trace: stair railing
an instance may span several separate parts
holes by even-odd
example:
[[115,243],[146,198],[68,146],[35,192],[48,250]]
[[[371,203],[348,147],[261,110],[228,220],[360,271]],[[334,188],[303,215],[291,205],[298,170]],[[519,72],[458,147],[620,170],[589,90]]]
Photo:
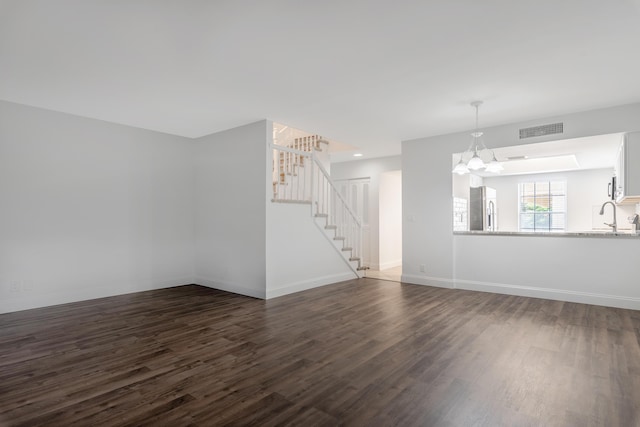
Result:
[[313,165],[315,171],[313,175],[312,203],[316,214],[322,214],[327,215],[327,224],[336,226],[336,236],[344,238],[344,251],[351,249],[351,254],[350,258],[362,260],[362,234],[363,230],[361,222],[341,193],[338,190],[335,184],[329,174],[316,157],[312,153]]
[[311,203],[312,199],[311,193],[312,187],[313,172],[312,163],[313,165],[312,153],[277,145],[273,145],[273,163],[272,174],[274,201],[286,202]]
[[312,215],[328,218],[325,225],[336,229],[334,240],[343,240],[342,250],[350,260],[359,260],[359,265],[363,262],[362,255],[362,240],[363,228],[360,220],[347,202],[314,152],[315,140],[310,139],[295,145],[298,149],[273,144],[273,202],[308,203],[312,205]]

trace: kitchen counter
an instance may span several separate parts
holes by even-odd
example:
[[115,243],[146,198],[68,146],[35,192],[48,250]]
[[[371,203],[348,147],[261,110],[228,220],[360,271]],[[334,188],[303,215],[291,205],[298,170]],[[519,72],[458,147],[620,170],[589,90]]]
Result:
[[514,236],[537,237],[586,237],[609,238],[640,238],[640,233],[627,230],[619,231],[615,233],[611,231],[594,231],[568,232],[527,232],[505,231],[454,231],[453,235],[467,235],[490,236]]

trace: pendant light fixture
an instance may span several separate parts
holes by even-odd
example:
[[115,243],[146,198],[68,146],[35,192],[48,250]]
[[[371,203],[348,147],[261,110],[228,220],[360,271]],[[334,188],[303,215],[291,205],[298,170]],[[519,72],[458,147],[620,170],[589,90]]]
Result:
[[[495,153],[487,148],[483,141],[483,132],[479,131],[478,126],[478,113],[480,105],[482,105],[483,101],[475,101],[470,104],[475,108],[476,115],[475,130],[472,134],[471,132],[472,140],[470,146],[464,153],[462,153],[459,161],[451,172],[462,175],[474,171],[484,170],[493,173],[498,173],[503,170],[503,166],[496,158]],[[481,157],[481,152],[486,151],[491,153],[492,158],[487,165]],[[470,157],[467,162],[463,161],[465,157]]]

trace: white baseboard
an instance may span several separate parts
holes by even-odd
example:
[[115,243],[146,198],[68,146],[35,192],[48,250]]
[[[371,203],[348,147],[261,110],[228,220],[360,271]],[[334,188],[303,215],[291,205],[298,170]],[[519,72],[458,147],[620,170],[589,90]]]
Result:
[[246,287],[233,283],[217,280],[213,280],[207,279],[200,277],[196,277],[194,283],[203,286],[211,288],[247,296],[261,299],[265,299],[265,293],[263,289],[258,290]]
[[390,261],[382,263],[376,266],[378,270],[384,270],[400,266],[402,265],[402,259],[398,259],[396,260]]
[[277,297],[314,288],[340,282],[353,279],[355,275],[351,272],[343,273],[325,276],[308,280],[301,281],[289,284],[273,289],[266,290],[266,298],[268,299]]
[[422,285],[453,289],[455,287],[453,280],[449,279],[424,276],[420,276],[407,274],[402,274],[401,278],[401,282]]
[[488,292],[555,300],[596,305],[630,309],[640,310],[640,298],[601,294],[567,290],[502,284],[479,282],[464,280],[457,280],[455,287],[461,289]]
[[538,298],[579,303],[621,308],[629,309],[640,310],[640,298],[583,292],[577,291],[516,285],[482,282],[457,279],[457,280],[442,278],[437,278],[402,274],[402,282],[429,286],[459,289]]

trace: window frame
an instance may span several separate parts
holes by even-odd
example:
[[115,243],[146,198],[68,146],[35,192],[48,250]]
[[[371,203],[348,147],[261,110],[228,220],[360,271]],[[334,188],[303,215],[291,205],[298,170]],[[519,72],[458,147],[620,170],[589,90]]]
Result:
[[[517,208],[518,214],[518,232],[566,232],[568,215],[567,209],[568,205],[568,198],[567,183],[566,179],[543,179],[539,180],[531,180],[523,181],[518,183],[518,204]],[[533,209],[530,211],[523,210],[524,200],[532,197],[525,194],[525,189],[526,185],[533,185]],[[523,216],[531,214],[533,227],[528,229],[523,227]],[[553,227],[553,219],[559,215],[562,215],[562,228],[557,227]],[[564,202],[561,207],[553,208],[558,202],[553,202],[554,197],[559,197],[563,198]],[[544,208],[544,203],[539,205],[536,200],[542,200],[547,199],[547,210],[538,211],[538,207]],[[546,185],[546,192],[538,193],[538,187],[541,185]],[[562,189],[560,192],[555,192],[551,189],[559,184]],[[538,217],[544,216],[548,217],[546,221],[538,221]],[[542,227],[539,223],[548,223],[547,227]],[[537,197],[539,193],[541,197]]]

